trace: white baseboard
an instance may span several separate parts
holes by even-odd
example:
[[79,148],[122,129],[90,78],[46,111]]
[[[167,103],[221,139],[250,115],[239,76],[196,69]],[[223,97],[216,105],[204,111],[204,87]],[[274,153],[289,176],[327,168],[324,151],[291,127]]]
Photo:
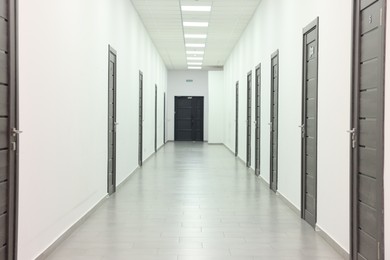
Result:
[[67,230],[55,241],[45,250],[35,259],[38,260],[43,260],[47,258],[50,254],[54,252],[57,247],[63,242],[78,228],[96,211],[108,198],[109,197],[108,195],[103,198],[91,209],[75,223]]
[[350,254],[343,248],[332,238],[324,231],[317,225],[316,225],[315,229],[318,234],[336,251],[346,260],[349,260],[350,258]]

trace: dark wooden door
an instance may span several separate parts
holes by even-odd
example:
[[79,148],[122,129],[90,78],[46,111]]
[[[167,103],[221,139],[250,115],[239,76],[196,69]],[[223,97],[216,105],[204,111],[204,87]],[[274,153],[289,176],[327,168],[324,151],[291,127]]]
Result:
[[255,173],[258,177],[260,174],[260,157],[261,135],[261,65],[259,64],[256,68],[255,92],[255,145]]
[[204,97],[175,97],[175,141],[204,141]]
[[139,166],[142,166],[143,162],[143,74],[140,70],[139,75],[139,109],[139,126],[138,145],[138,162]]
[[17,119],[17,101],[16,94],[17,88],[16,81],[17,77],[16,70],[16,6],[15,8],[16,1],[10,0],[0,0],[0,102],[0,260],[6,259],[10,260],[16,258],[16,212],[17,176],[18,148],[19,134],[22,132],[18,130]]
[[276,51],[271,57],[271,100],[270,102],[271,106],[270,110],[271,112],[270,116],[271,120],[270,125],[270,170],[270,187],[273,191],[277,192],[278,180],[278,108],[279,102],[278,98],[279,86],[279,51]]
[[116,117],[116,71],[117,65],[116,63],[117,59],[117,55],[115,50],[109,45],[109,71],[108,98],[109,96],[108,105],[109,103],[108,110],[108,193],[111,194],[115,192],[116,188],[116,130],[117,126]]
[[163,142],[165,145],[166,141],[166,94],[164,91],[164,101],[163,116]]
[[385,259],[384,252],[384,189],[383,185],[384,143],[384,76],[385,42],[385,17],[386,9],[384,0],[368,0],[362,1],[354,0],[354,48],[352,100],[353,105],[351,137],[351,187],[352,191],[351,198],[351,235],[352,243],[351,254],[353,260],[381,260]]
[[301,150],[302,170],[301,174],[302,178],[301,192],[302,204],[302,218],[306,220],[310,225],[315,226],[317,217],[317,132],[317,127],[318,75],[318,19],[317,19],[304,28],[303,35],[303,76],[302,119],[301,132],[302,130],[302,146]]
[[158,134],[157,129],[158,113],[158,106],[157,108],[158,102],[158,89],[156,84],[155,86],[155,123],[154,121],[155,125],[155,129],[154,142],[154,148],[156,153],[157,151],[157,136]]
[[251,123],[252,117],[252,71],[250,71],[247,75],[247,145],[246,149],[247,147],[246,155],[247,153],[246,160],[246,166],[249,167],[251,166],[252,148],[251,141],[252,143],[252,121]]
[[236,85],[236,91],[235,112],[235,155],[237,158],[238,154],[238,145],[239,123],[239,83],[237,80]]

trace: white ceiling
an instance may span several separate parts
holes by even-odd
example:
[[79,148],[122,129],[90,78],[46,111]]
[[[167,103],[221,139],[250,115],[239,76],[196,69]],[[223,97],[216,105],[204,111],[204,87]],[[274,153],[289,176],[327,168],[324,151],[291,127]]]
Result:
[[[195,48],[186,48],[184,43],[204,43],[206,40],[206,45],[203,63],[203,69],[208,70],[223,66],[225,62],[253,15],[261,0],[131,0],[134,6],[138,12],[157,49],[162,57],[168,69],[176,70],[183,69],[187,69],[186,50],[200,50]],[[212,5],[212,12],[181,12],[181,5]],[[202,21],[209,22],[209,28],[182,28],[183,21]],[[202,39],[194,40],[184,39],[184,33],[204,33],[208,35],[207,40]]]

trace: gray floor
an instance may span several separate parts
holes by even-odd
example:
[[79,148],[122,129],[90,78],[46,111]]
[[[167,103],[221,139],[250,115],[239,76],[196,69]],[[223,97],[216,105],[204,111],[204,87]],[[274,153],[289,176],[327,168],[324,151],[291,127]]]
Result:
[[199,143],[168,143],[125,183],[116,194],[107,200],[92,216],[50,255],[48,259],[131,259],[142,260],[147,259],[166,260],[229,260],[282,259],[333,260],[342,259],[309,225],[304,222],[275,195],[223,146],[210,145]]

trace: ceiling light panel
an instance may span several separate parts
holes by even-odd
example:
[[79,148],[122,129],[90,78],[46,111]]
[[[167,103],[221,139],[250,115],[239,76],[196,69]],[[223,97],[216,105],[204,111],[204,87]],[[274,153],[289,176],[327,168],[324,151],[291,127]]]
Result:
[[203,43],[188,43],[187,42],[186,47],[191,48],[204,48],[205,46],[205,44]]
[[203,68],[199,66],[189,66],[188,69],[199,70]]
[[210,12],[211,10],[211,6],[183,6],[181,7],[182,11],[197,12]]
[[202,61],[203,59],[203,57],[187,57],[187,60],[198,61]]
[[206,22],[183,22],[183,26],[186,27],[208,27],[208,24],[210,23]]
[[185,38],[188,39],[206,39],[207,37],[207,35],[205,34],[185,34]]
[[188,51],[185,53],[192,55],[203,55],[204,53],[204,51]]
[[204,63],[200,62],[187,62],[188,65],[193,65],[200,66]]

